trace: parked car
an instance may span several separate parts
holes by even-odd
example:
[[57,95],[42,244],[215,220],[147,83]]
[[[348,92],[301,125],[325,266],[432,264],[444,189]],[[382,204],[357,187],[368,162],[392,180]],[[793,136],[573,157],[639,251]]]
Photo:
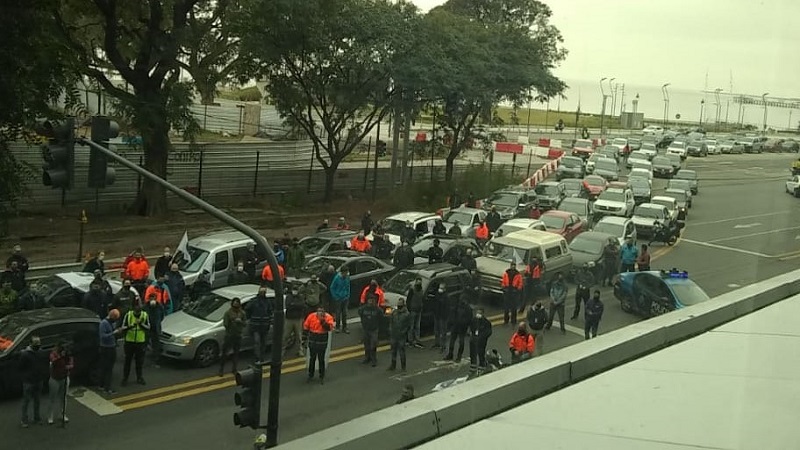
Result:
[[707,301],[711,298],[694,282],[690,279],[688,273],[675,270],[667,271],[628,272],[620,274],[614,285],[614,295],[619,300],[623,311],[636,314],[647,318],[656,316],[697,304]]
[[428,263],[428,253],[433,244],[434,240],[438,239],[439,244],[443,251],[443,262],[456,265],[460,264],[462,256],[465,254],[467,249],[471,249],[474,257],[480,256],[481,251],[474,238],[460,237],[449,235],[431,235],[418,240],[412,247],[415,257],[414,264]]
[[676,180],[687,180],[689,183],[691,192],[693,195],[697,195],[699,191],[699,182],[696,170],[694,170],[683,169],[675,177]]
[[598,175],[590,175],[583,179],[584,184],[589,191],[590,199],[593,199],[600,195],[608,186],[608,181],[604,178]]
[[655,225],[657,221],[665,225],[670,217],[668,210],[662,205],[658,205],[650,203],[644,203],[636,207],[632,219],[636,227],[638,237],[653,237],[655,230]]
[[626,161],[626,167],[631,168],[634,162],[637,161],[649,162],[650,158],[647,153],[638,151],[631,152]]
[[735,140],[731,138],[730,138],[719,141],[718,146],[721,154],[743,154],[744,150],[743,146]]
[[795,196],[796,197],[800,197],[800,175],[792,175],[785,183],[785,188],[786,192]]
[[586,162],[586,171],[587,175],[593,173],[596,161],[607,156],[603,155],[599,153],[596,152],[589,156],[589,157]]
[[620,159],[621,159],[618,147],[611,145],[607,145],[595,152],[607,158],[613,159],[615,162],[619,163]]
[[545,224],[547,231],[560,235],[565,238],[568,243],[578,235],[588,229],[588,225],[586,221],[582,219],[576,214],[555,210],[544,212],[540,219]]
[[736,142],[742,145],[744,153],[759,153],[759,154],[763,152],[763,144],[758,137],[740,137],[736,139]]
[[564,186],[565,192],[567,198],[573,197],[574,198],[584,198],[588,199],[590,197],[590,193],[584,184],[582,179],[576,179],[570,178],[562,181]]
[[570,251],[573,257],[573,268],[588,267],[594,276],[596,281],[602,279],[604,272],[604,257],[605,249],[611,245],[616,244],[617,240],[615,236],[605,233],[593,231],[587,231],[575,237],[569,245]]
[[[460,266],[444,263],[428,264],[418,264],[398,272],[382,286],[385,293],[386,308],[395,309],[399,299],[405,298],[409,290],[417,279],[421,279],[423,292],[426,298],[433,295],[440,285],[444,285],[447,296],[454,300],[459,298],[465,289],[473,287],[473,278],[469,271]],[[431,302],[423,302],[422,319],[423,326],[428,327],[433,323],[433,310]]]
[[558,168],[556,172],[556,179],[559,181],[566,178],[583,178],[585,174],[585,165],[582,158],[575,156],[565,156],[562,157]]
[[595,168],[593,174],[598,175],[604,178],[609,181],[615,181],[619,180],[620,172],[619,167],[616,161],[612,159],[608,158],[604,158],[598,160],[595,164]]
[[536,194],[534,190],[525,188],[514,188],[508,187],[496,191],[481,203],[484,210],[489,211],[494,206],[504,221],[516,217],[528,217],[536,202]]
[[496,232],[496,236],[504,236],[517,231],[528,229],[543,231],[547,231],[545,224],[541,220],[535,219],[517,218],[504,222]]
[[638,236],[635,225],[632,219],[618,216],[605,216],[593,225],[592,231],[609,234],[615,237],[621,246],[628,238],[630,238],[636,241]]
[[648,202],[652,195],[652,184],[648,179],[636,176],[631,176],[628,181],[634,196],[635,205]]
[[675,140],[668,147],[666,153],[667,155],[671,155],[670,154],[679,156],[682,159],[686,159],[687,155],[687,144],[685,141],[681,141]]
[[[66,272],[47,276],[37,279],[30,284],[29,289],[20,296],[19,302],[28,302],[27,296],[34,296],[30,300],[31,304],[37,307],[81,307],[85,294],[89,291],[91,282],[95,279],[92,273],[72,272]],[[114,295],[122,288],[122,283],[116,280],[110,279],[108,281]]]
[[547,210],[556,208],[559,203],[567,196],[562,182],[545,181],[536,185],[535,189],[537,204],[541,210]]
[[593,140],[589,139],[580,139],[575,142],[572,151],[572,156],[580,157],[585,159],[595,152],[595,144]]
[[476,229],[482,220],[485,220],[487,214],[486,210],[475,208],[461,207],[450,210],[443,215],[443,223],[448,231],[457,223],[458,223],[463,235],[469,237],[474,237]]
[[[98,372],[99,326],[100,320],[94,312],[81,308],[65,307],[32,310],[13,313],[0,319],[0,397],[18,396],[22,391],[22,382],[19,362],[22,351],[30,345],[32,335],[41,339],[40,356],[46,360],[48,355],[59,342],[63,342],[73,355],[75,364],[70,374],[71,384],[93,384],[99,381]],[[42,408],[46,407],[43,400]]]
[[628,175],[628,179],[635,178],[642,178],[646,179],[652,183],[653,177],[653,171],[642,167],[637,167],[630,170]]
[[610,145],[617,148],[619,156],[624,156],[630,154],[630,147],[628,143],[628,139],[624,138],[614,138]]
[[706,145],[708,152],[709,155],[715,154],[719,154],[720,150],[718,146],[718,141],[715,139],[705,139],[704,142]]
[[709,152],[708,147],[704,140],[698,140],[700,139],[689,142],[686,149],[689,156],[702,157],[707,157]]
[[652,160],[658,153],[658,151],[656,143],[643,142],[641,147],[638,151],[648,156],[648,160]]
[[[224,231],[214,232],[193,238],[188,241],[187,249],[191,259],[181,258],[176,258],[186,286],[192,286],[204,269],[208,267],[207,261],[213,260],[213,287],[221,287],[227,284],[228,276],[235,271],[238,261],[243,261],[248,253],[248,244],[255,244],[253,240],[239,231],[228,230]],[[261,259],[256,268],[256,273],[260,274],[266,263],[266,259]]]
[[593,204],[593,213],[596,219],[606,215],[611,215],[629,217],[633,214],[635,203],[633,192],[631,189],[625,189],[609,188],[602,193]]
[[561,201],[557,210],[576,214],[588,224],[590,224],[592,220],[592,205],[587,199],[575,198],[566,198]]
[[688,210],[690,207],[689,201],[690,197],[688,193],[684,190],[678,189],[666,189],[663,194],[664,196],[673,198],[677,204],[677,208],[678,212],[677,217],[678,220],[686,220],[688,217]]
[[675,154],[665,154],[666,158],[669,159],[670,162],[673,168],[674,174],[677,175],[681,169],[682,167],[682,158]]
[[789,152],[796,153],[800,152],[800,144],[797,140],[791,139],[785,139],[780,146],[782,152]]
[[300,239],[298,245],[303,251],[307,260],[319,255],[323,255],[331,252],[349,249],[351,240],[359,233],[353,230],[325,230]]
[[669,214],[669,221],[677,221],[679,218],[679,211],[677,202],[674,198],[667,196],[655,196],[651,199],[650,203],[664,206],[667,210]]
[[394,266],[371,256],[356,251],[339,251],[313,258],[304,265],[296,278],[289,278],[304,283],[311,274],[319,274],[331,264],[338,270],[344,265],[349,269],[351,285],[351,297],[350,302],[351,306],[359,304],[361,291],[375,278],[380,284],[391,277],[395,271]]
[[670,178],[674,175],[675,171],[674,167],[670,159],[665,156],[656,156],[652,161],[653,169],[653,173],[655,177],[660,178]]
[[641,147],[643,143],[641,138],[628,138],[628,145],[630,149],[631,152],[636,151],[638,151]]
[[681,179],[671,179],[667,185],[667,189],[673,189],[685,191],[688,197],[687,203],[688,207],[691,207],[693,198],[693,195],[691,191],[691,184],[689,180]]

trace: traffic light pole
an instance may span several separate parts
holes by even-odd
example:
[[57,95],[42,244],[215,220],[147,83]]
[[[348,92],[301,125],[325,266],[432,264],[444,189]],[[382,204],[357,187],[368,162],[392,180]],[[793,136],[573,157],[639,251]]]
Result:
[[[254,229],[212,205],[193,195],[109,150],[85,138],[78,138],[77,142],[90,147],[100,152],[110,159],[146,178],[160,185],[191,205],[200,209],[229,226],[243,233],[253,240],[261,257],[266,257],[272,273],[280,273],[276,257],[266,239]],[[275,292],[275,302],[269,383],[267,423],[264,427],[267,432],[267,447],[277,446],[279,407],[280,384],[282,365],[282,339],[284,327],[283,282],[278,276],[278,281],[274,284]]]

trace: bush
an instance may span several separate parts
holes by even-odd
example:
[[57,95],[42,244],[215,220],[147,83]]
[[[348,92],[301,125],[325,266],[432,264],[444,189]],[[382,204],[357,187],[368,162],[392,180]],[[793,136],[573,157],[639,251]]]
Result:
[[237,96],[239,101],[260,101],[263,97],[261,92],[256,86],[252,86],[237,91]]

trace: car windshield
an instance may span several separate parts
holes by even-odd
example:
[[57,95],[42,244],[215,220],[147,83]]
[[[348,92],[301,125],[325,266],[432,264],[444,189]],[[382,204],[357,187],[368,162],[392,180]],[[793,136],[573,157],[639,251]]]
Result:
[[615,236],[622,236],[623,234],[624,227],[622,224],[612,223],[602,220],[593,227],[593,231],[609,234]]
[[324,270],[327,266],[332,265],[338,270],[340,266],[344,263],[344,260],[340,258],[322,257],[317,257],[309,261],[302,267],[302,271],[306,273],[311,273],[318,274]]
[[669,181],[668,185],[668,189],[675,189],[687,191],[690,187],[689,182],[688,180],[682,180],[674,179]]
[[298,245],[303,251],[306,255],[310,255],[319,253],[322,249],[329,241],[324,239],[311,237],[301,240]]
[[572,252],[578,252],[586,254],[595,255],[599,255],[602,251],[602,243],[596,240],[583,238],[579,235],[570,243],[569,247]]
[[564,157],[561,161],[561,165],[571,168],[577,168],[581,167],[583,163],[582,159],[575,157]]
[[614,172],[618,171],[616,163],[614,161],[606,160],[598,160],[595,166],[596,171],[597,170],[604,170]]
[[[630,176],[628,182],[633,188],[650,188],[650,184],[648,180],[642,176]],[[637,173],[633,175],[638,175]]]
[[33,281],[30,286],[30,290],[38,295],[40,298],[45,299],[49,298],[55,292],[65,287],[69,286],[69,284],[58,276],[52,275]]
[[588,214],[587,203],[579,201],[571,201],[568,199],[563,200],[558,208],[559,210],[573,213],[577,214],[581,216],[585,216]]
[[401,235],[406,227],[405,222],[400,220],[394,219],[386,219],[382,222],[383,228],[385,233],[395,235]]
[[204,267],[206,260],[209,256],[209,252],[190,245],[188,247],[188,252],[191,259],[190,261],[182,257],[178,263],[180,271],[194,273],[199,272]]
[[717,144],[717,140],[712,139],[708,139],[704,141],[707,145],[715,145]]
[[588,161],[593,162],[595,162],[604,157],[604,155],[603,155],[598,152],[599,153],[595,153],[590,156]]
[[487,201],[488,204],[502,206],[514,207],[518,206],[518,201],[519,197],[515,194],[511,193],[494,193]]
[[670,162],[670,164],[675,165],[680,165],[681,162],[680,155],[670,154],[666,156],[667,158]]
[[[413,282],[418,278],[423,278],[419,274],[405,270],[403,270],[394,275],[389,281],[385,283],[383,287],[385,291],[396,293],[405,293]],[[427,284],[424,279],[423,280],[423,284]]]
[[613,145],[627,145],[627,140],[619,138],[615,139],[612,142]]
[[650,201],[654,204],[662,205],[663,206],[670,210],[674,209],[674,206],[672,202],[665,199],[664,200],[660,199],[654,199]]
[[679,300],[681,304],[688,306],[700,303],[709,300],[709,296],[693,282],[681,281],[676,281],[669,283],[672,290],[675,295]]
[[732,146],[735,145],[735,141],[733,140],[723,140],[720,145]]
[[518,263],[528,260],[527,250],[522,248],[518,248],[510,245],[504,244],[494,241],[490,241],[487,245],[485,254],[483,255],[491,258],[509,262],[514,261]]
[[545,225],[548,230],[561,230],[565,227],[565,218],[552,215],[545,214],[540,217],[540,219]]
[[671,197],[675,199],[679,202],[686,202],[687,198],[686,191],[680,190],[669,190],[665,192],[665,195]]
[[605,181],[603,178],[594,176],[589,176],[591,177],[586,177],[584,180],[588,185],[593,186],[605,186]]
[[603,200],[615,202],[625,202],[625,197],[623,192],[619,190],[607,190],[599,195],[598,200]]
[[649,150],[656,151],[656,145],[652,143],[643,143],[641,149],[644,150]]
[[199,298],[198,301],[189,304],[183,311],[194,317],[211,322],[216,322],[221,321],[225,313],[230,306],[230,299],[214,294],[209,294]]
[[670,166],[671,164],[670,160],[668,158],[661,156],[657,156],[659,157],[655,157],[652,161],[653,166]]
[[681,170],[676,176],[677,179],[688,180],[694,180],[698,177],[694,171]]
[[670,144],[670,148],[679,149],[681,149],[685,148],[686,144],[687,143],[681,142],[672,142],[674,143]]
[[749,145],[754,143],[756,139],[752,138],[740,138],[739,141],[744,144],[748,144]]
[[536,186],[535,191],[537,195],[554,196],[558,194],[558,190],[557,186],[549,184],[541,184]]
[[639,206],[634,210],[634,215],[645,218],[662,219],[664,218],[663,210],[659,208]]
[[574,148],[592,148],[592,141],[588,140],[577,140],[574,146]]
[[0,355],[13,346],[15,341],[25,330],[28,327],[34,323],[27,316],[13,315],[13,314],[0,319]]
[[629,160],[643,160],[647,161],[648,159],[647,155],[643,153],[641,153],[637,151],[638,152],[632,152],[629,156]]
[[473,215],[471,214],[459,211],[449,211],[444,217],[444,221],[450,223],[457,223],[464,225],[469,225],[473,223]]
[[573,191],[578,191],[581,189],[582,185],[582,181],[578,179],[567,179],[562,182],[564,185],[566,190]]

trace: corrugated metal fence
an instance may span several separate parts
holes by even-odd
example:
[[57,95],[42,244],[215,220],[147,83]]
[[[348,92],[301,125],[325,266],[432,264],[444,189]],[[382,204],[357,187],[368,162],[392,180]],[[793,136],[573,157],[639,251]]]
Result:
[[284,133],[288,131],[277,111],[272,105],[260,104],[260,114],[255,118],[245,114],[238,105],[244,106],[244,103],[238,103],[222,100],[219,105],[195,105],[191,106],[192,113],[202,129],[218,133],[225,132],[235,135],[242,134],[242,130],[253,129],[270,133]]

